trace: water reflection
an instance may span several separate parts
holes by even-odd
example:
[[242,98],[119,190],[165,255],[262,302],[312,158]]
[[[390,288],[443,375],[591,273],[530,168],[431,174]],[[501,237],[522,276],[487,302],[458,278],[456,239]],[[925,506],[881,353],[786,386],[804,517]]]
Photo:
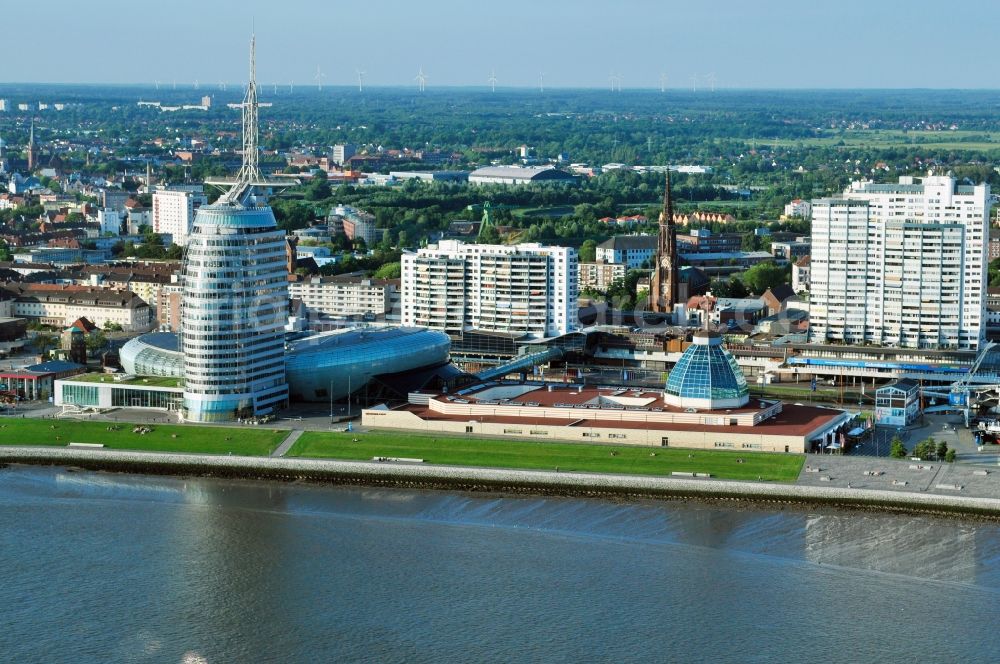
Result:
[[[1000,660],[1000,637],[974,616],[990,616],[1000,598],[1000,530],[995,524],[853,512],[722,508],[708,504],[655,501],[620,503],[608,501],[119,475],[13,467],[0,473],[0,566],[6,573],[0,592],[0,648],[4,661],[32,661],[42,645],[50,661],[220,662],[225,661],[645,661],[694,652],[699,660],[746,661],[763,652],[772,660],[800,659],[804,651],[815,661],[876,661],[887,644],[895,659]],[[912,630],[926,615],[934,615],[936,630]]]

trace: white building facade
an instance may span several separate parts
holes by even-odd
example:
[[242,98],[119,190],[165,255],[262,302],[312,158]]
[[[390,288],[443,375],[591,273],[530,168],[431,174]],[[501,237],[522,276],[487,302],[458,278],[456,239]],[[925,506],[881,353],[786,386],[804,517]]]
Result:
[[439,329],[457,337],[469,329],[527,335],[540,338],[562,335],[578,329],[578,259],[575,249],[534,244],[502,245],[465,244],[451,239],[413,252],[404,253],[402,257],[402,325]]
[[653,261],[656,253],[657,243],[657,235],[619,235],[611,238],[598,245],[596,249],[596,260],[606,263],[615,263],[624,264],[627,269],[638,269],[644,265],[649,266]]
[[106,208],[98,209],[97,220],[100,226],[100,231],[102,235],[113,235],[117,236],[121,234],[121,213],[114,209]]
[[811,275],[811,256],[803,256],[793,263],[792,270],[792,287],[795,293],[801,293],[810,289]]
[[812,212],[812,206],[811,202],[800,199],[795,199],[784,206],[784,215],[787,217],[799,217],[803,219],[809,218]]
[[120,326],[124,332],[146,332],[153,326],[154,319],[150,308],[147,303],[131,291],[106,288],[42,284],[16,284],[8,287],[13,298],[10,315],[49,325],[63,327],[71,324],[79,318],[86,318],[99,327]]
[[853,183],[843,196],[812,201],[810,340],[816,342],[868,343],[903,347],[977,349],[984,339],[987,234],[991,197],[989,184],[973,186],[958,185],[952,176],[930,176],[917,180],[903,176],[898,184]]
[[357,316],[382,317],[390,311],[395,284],[387,280],[314,276],[289,283],[289,296],[293,299],[299,299],[311,314],[339,317]]
[[186,246],[194,221],[196,208],[208,201],[202,194],[186,190],[165,189],[154,191],[152,198],[152,226],[154,232],[171,235],[175,244]]

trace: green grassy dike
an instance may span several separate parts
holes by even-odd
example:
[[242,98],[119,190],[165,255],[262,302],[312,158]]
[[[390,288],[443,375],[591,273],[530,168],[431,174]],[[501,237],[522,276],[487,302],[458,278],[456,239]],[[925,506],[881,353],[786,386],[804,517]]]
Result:
[[[668,476],[672,471],[710,473],[714,478],[790,482],[797,478],[805,460],[801,455],[748,452],[659,448],[453,437],[391,431],[370,431],[361,433],[305,432],[285,456],[292,457],[347,460],[369,460],[376,456],[418,458],[434,464],[520,469],[552,470]],[[149,434],[133,433],[134,424],[67,420],[0,418],[0,445],[32,445],[66,447],[69,442],[100,443],[109,449],[206,454],[268,456],[290,432],[263,428],[154,424]],[[115,425],[120,429],[112,431],[107,428]]]
[[418,458],[428,463],[518,469],[550,470],[651,475],[668,475],[673,471],[710,473],[714,478],[790,482],[798,478],[805,456],[799,455],[752,452],[708,451],[662,448],[463,438],[396,432],[370,431],[363,433],[339,433],[305,432],[285,456],[347,460],[369,460],[376,456]]
[[[66,420],[0,418],[0,445],[33,445],[66,447],[69,442],[104,444],[105,448],[127,450],[144,451],[263,456],[271,453],[287,435],[288,431],[257,428],[154,424],[150,425]],[[153,431],[145,434],[133,433],[135,426],[149,426]],[[110,431],[108,426],[118,426],[118,430]]]

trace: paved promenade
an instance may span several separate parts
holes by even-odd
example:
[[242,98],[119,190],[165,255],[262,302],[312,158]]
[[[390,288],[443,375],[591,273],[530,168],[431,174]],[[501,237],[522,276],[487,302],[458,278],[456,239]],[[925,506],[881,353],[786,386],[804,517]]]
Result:
[[[923,491],[912,485],[891,488],[888,482],[875,483],[871,488],[850,488],[816,484],[781,484],[625,475],[498,469],[399,463],[359,462],[289,458],[223,456],[78,449],[0,446],[0,462],[66,465],[140,473],[185,474],[204,474],[234,477],[319,480],[375,484],[395,484],[462,489],[521,490],[578,494],[633,494],[717,498],[738,500],[811,502],[830,505],[933,511],[950,511],[1000,516],[1000,498],[972,495],[972,488],[950,492],[936,488]],[[997,475],[985,475],[985,486],[991,486]],[[948,476],[931,481],[939,483]],[[940,471],[936,468],[918,472]]]
[[974,497],[1000,499],[1000,465],[957,463],[943,463],[935,461],[917,461],[851,456],[808,456],[796,484],[808,487],[830,487],[877,490],[895,492],[917,492],[944,495],[958,495]]

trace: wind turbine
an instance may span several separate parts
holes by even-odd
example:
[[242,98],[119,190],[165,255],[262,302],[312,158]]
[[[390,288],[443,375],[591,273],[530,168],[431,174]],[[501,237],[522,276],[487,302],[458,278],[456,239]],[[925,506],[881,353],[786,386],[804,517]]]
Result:
[[199,89],[199,80],[197,79],[195,79],[194,84],[194,89],[197,90]]
[[697,91],[697,85],[698,75],[694,74],[690,76],[690,80],[692,81],[692,91],[695,92]]
[[415,79],[418,83],[418,92],[424,92],[427,78],[428,78],[424,72],[423,73],[422,64],[419,68],[418,73]]
[[172,86],[173,90],[176,90],[176,79],[174,79],[172,83]]
[[226,91],[227,89],[226,83],[222,81],[220,81],[218,85],[220,91]]
[[660,78],[660,89],[661,93],[666,93],[666,87],[668,78],[666,73],[661,73]]
[[491,73],[488,81],[491,85],[491,91],[495,93],[495,88],[497,80],[495,74],[495,70],[491,70]]
[[294,92],[294,79],[291,79],[289,83],[289,94],[293,94]]
[[366,72],[361,70],[355,70],[358,77],[358,86],[359,92],[363,92],[363,78]]
[[706,78],[708,82],[710,87],[710,91],[714,93],[715,90],[716,76],[714,72],[707,74]]
[[618,93],[621,91],[621,75],[612,72],[610,76],[611,91],[615,92],[617,88]]
[[320,93],[322,90],[322,79],[327,75],[322,72],[320,65],[317,65],[316,73],[314,77],[317,83],[317,89]]
[[545,76],[544,72],[540,72],[539,75],[539,88],[540,92],[544,93],[544,76]]
[[154,82],[156,91],[157,90],[159,90],[160,82],[159,80],[155,80]]

